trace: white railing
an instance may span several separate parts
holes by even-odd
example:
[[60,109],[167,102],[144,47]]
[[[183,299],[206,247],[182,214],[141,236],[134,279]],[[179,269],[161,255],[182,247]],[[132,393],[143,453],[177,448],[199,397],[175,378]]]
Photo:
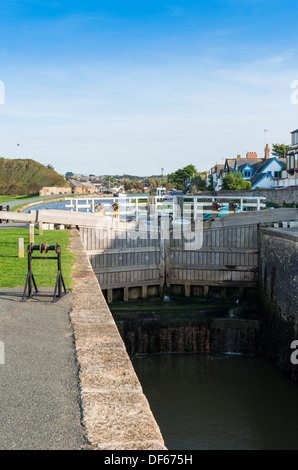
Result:
[[[163,214],[169,214],[174,220],[181,219],[183,213],[183,218],[189,218],[193,217],[195,219],[199,216],[211,217],[220,216],[241,212],[255,210],[259,211],[267,207],[264,203],[266,197],[244,197],[222,196],[181,196],[180,198],[176,196],[166,197],[150,196],[150,208],[149,210],[148,196],[137,196],[132,195],[125,197],[93,197],[65,198],[70,203],[65,207],[73,211],[79,211],[81,208],[91,213],[98,212],[97,204],[101,203],[101,210],[106,215],[115,215],[119,216],[124,215],[128,218],[137,218],[141,215],[150,212],[154,217]],[[117,209],[112,207],[112,203],[118,203]],[[230,202],[235,202],[235,206],[231,208]]]

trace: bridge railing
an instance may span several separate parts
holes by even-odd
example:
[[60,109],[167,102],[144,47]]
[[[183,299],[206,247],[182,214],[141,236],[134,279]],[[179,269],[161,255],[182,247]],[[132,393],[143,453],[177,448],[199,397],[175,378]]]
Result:
[[72,211],[79,211],[82,209],[92,213],[97,212],[98,205],[101,205],[101,210],[107,215],[125,216],[128,218],[138,218],[139,215],[147,213],[157,216],[163,213],[170,214],[174,220],[181,217],[188,218],[195,218],[199,215],[200,216],[210,217],[226,215],[244,211],[261,210],[267,206],[264,203],[266,197],[243,197],[237,198],[229,196],[171,196],[167,197],[149,196],[136,196],[132,195],[127,197],[95,198],[66,198],[67,203],[66,207]]

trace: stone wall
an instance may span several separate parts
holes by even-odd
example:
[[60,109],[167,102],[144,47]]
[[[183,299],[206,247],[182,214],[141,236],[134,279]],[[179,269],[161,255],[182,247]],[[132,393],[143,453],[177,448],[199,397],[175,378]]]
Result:
[[233,317],[226,313],[218,316],[213,312],[203,312],[194,314],[188,313],[181,316],[176,313],[162,314],[146,313],[148,314],[134,312],[128,313],[115,312],[113,314],[120,332],[130,356],[147,354],[184,353],[205,353],[209,354],[228,353],[258,354],[259,336],[259,321],[253,313],[244,318],[237,315]]
[[77,230],[71,230],[71,250],[76,256],[73,276],[74,282],[72,311],[70,315],[74,331],[75,344],[79,369],[79,381],[81,401],[82,419],[86,437],[93,449],[104,450],[165,450],[164,442],[159,429],[135,372],[109,308],[104,298],[88,258]]
[[66,194],[71,194],[72,191],[70,187],[43,187],[39,192],[39,196],[55,195]]
[[291,363],[291,342],[298,339],[298,231],[287,229],[264,229],[260,229],[260,289],[262,293],[263,313],[263,326],[262,324],[263,337],[261,342],[262,346],[262,355],[268,359],[274,364],[283,372],[298,382],[298,366]]
[[244,197],[254,197],[252,196],[266,197],[266,202],[270,202],[282,206],[285,204],[298,204],[298,186],[296,187],[287,188],[269,189],[264,189],[241,191],[221,191],[210,193],[199,193],[207,196],[214,195],[223,197],[223,196]]

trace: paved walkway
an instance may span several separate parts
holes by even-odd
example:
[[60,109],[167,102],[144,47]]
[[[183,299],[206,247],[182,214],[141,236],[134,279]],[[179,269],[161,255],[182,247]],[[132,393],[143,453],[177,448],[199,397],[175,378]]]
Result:
[[[0,204],[4,209],[8,204],[10,208],[10,209],[23,203],[28,204],[32,202],[36,202],[38,204],[39,201],[43,201],[47,199],[52,199],[56,197],[52,195],[50,196],[46,196],[35,198],[23,200],[22,199],[14,201],[3,202]],[[28,224],[24,223],[9,221],[8,223],[4,222],[0,223],[0,229],[21,228],[27,228]]]
[[[101,290],[77,230],[71,230],[71,250],[76,256],[74,267],[74,290],[55,303],[52,302],[54,288],[40,288],[40,292],[28,301],[22,302],[23,288],[11,289],[0,289],[0,450],[78,450],[87,449],[110,450],[165,450],[162,436],[132,365],[121,337]],[[4,344],[4,356],[1,350]]]
[[41,196],[32,198],[15,200],[14,201],[2,202],[0,204],[1,205],[5,208],[8,204],[10,207],[10,208],[23,204],[25,205],[30,203],[35,202],[38,204],[39,201],[41,201],[49,199],[53,199],[61,197],[61,195],[50,195],[46,196]]
[[80,400],[78,386],[78,373],[73,340],[73,333],[69,317],[71,306],[71,299],[73,294],[69,293],[57,302],[52,304],[53,291],[49,288],[41,290],[41,295],[22,304],[23,289],[0,289],[0,345],[4,345],[4,362],[2,357],[0,367],[0,449],[79,449],[87,448],[81,424]]

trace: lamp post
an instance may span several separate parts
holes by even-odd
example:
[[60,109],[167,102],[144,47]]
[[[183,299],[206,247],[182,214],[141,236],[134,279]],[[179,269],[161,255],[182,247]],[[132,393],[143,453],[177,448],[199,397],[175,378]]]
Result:
[[19,158],[19,148],[20,144],[18,142],[17,144],[17,158]]
[[162,176],[162,189],[163,187],[163,174],[164,168],[161,168]]

